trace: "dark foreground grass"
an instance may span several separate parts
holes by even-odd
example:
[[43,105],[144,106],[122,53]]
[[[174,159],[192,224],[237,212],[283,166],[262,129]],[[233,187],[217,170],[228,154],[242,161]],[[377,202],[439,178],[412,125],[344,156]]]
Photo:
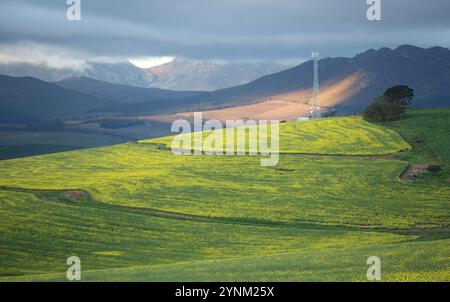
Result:
[[359,247],[366,245],[417,240],[419,236],[387,233],[350,231],[344,229],[324,230],[291,226],[268,226],[253,224],[226,223],[218,221],[201,222],[173,217],[157,217],[145,212],[125,210],[113,205],[99,204],[88,201],[72,202],[46,197],[39,198],[32,194],[6,191],[0,191],[1,208],[0,231],[2,235],[0,251],[1,276],[16,276],[40,273],[63,272],[68,268],[65,263],[67,256],[76,255],[83,261],[83,270],[124,267],[140,265],[155,265],[196,261],[246,257],[321,250],[330,248]]
[[[450,281],[450,275],[448,249],[450,239],[432,242],[423,242],[388,244],[354,248],[329,248],[311,252],[303,252],[283,254],[268,256],[245,257],[233,259],[219,259],[211,261],[192,262],[163,265],[130,267],[121,269],[108,269],[83,272],[82,279],[88,281],[180,281],[188,282],[197,281],[255,281],[259,282],[302,281],[367,281],[366,274],[368,267],[365,262],[369,256],[376,255],[381,259],[382,281],[392,282],[443,281]],[[3,281],[65,281],[65,274],[61,272],[56,274],[38,275],[3,279]]]

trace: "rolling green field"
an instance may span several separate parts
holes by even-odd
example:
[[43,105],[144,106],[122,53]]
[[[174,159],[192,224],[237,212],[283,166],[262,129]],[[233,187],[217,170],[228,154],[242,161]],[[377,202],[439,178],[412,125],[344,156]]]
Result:
[[[450,199],[449,167],[450,109],[410,111],[403,120],[385,125],[370,124],[358,117],[342,117],[298,123],[280,124],[280,163],[274,167],[261,167],[258,156],[176,156],[160,146],[170,144],[170,137],[120,145],[0,161],[0,281],[65,280],[66,257],[75,255],[81,258],[83,280],[118,281],[238,281],[363,281],[366,277],[367,257],[374,255],[381,258],[383,281],[450,281],[449,255]],[[440,164],[442,170],[436,173],[426,172],[415,182],[404,182],[399,177],[411,162]]]
[[[390,154],[402,151],[408,150],[412,147],[400,137],[399,134],[391,130],[366,122],[360,117],[352,116],[354,117],[342,117],[338,119],[324,119],[312,122],[307,122],[281,123],[279,126],[279,152],[286,154],[311,154],[334,155],[377,155]],[[266,151],[260,149],[257,143],[257,136],[249,138],[248,134],[251,129],[259,129],[255,126],[251,126],[244,132],[239,132],[234,128],[214,131],[207,131],[203,132],[203,139],[215,133],[222,136],[223,144],[227,144],[227,133],[231,132],[234,136],[234,147],[232,151]],[[174,136],[165,137],[144,141],[141,143],[158,143],[170,148]],[[195,144],[197,138],[193,132],[192,134],[184,134],[184,136],[191,136],[191,150],[200,150],[201,143]],[[214,140],[211,147],[205,144],[202,151],[214,151]],[[240,134],[244,136],[241,141],[245,141],[245,145],[241,146],[236,145]],[[270,146],[271,131],[271,127],[268,125],[268,137]],[[226,151],[227,147],[222,148]]]

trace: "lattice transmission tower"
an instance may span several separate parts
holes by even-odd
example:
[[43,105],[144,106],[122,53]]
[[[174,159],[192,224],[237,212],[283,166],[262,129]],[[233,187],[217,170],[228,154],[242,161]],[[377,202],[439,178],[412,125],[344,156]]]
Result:
[[311,110],[311,118],[314,119],[320,119],[321,117],[320,106],[320,102],[319,93],[320,95],[319,86],[318,64],[319,58],[319,52],[316,51],[312,53],[313,64],[314,68],[313,93],[313,102]]

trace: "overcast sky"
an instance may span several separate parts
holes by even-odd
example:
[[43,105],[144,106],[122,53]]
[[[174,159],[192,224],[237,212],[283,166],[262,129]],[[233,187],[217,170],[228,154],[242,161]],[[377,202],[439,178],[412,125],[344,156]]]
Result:
[[262,61],[273,60],[298,60],[309,57],[311,50],[318,49],[322,56],[350,56],[370,48],[393,47],[403,44],[412,44],[423,47],[438,46],[450,47],[450,0],[382,0],[382,21],[369,22],[366,17],[367,5],[365,0],[139,0],[81,0],[81,21],[67,21],[66,16],[67,5],[65,0],[0,0],[0,62],[44,62],[56,66],[81,66],[84,60],[118,61],[144,57],[177,57],[231,61],[252,60]]

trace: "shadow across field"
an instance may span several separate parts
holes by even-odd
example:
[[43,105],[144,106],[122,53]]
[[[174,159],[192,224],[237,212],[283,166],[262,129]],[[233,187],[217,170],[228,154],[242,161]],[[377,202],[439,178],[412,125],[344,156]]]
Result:
[[405,235],[413,235],[417,236],[417,240],[437,240],[450,238],[450,228],[428,228],[422,229],[420,228],[404,229],[372,228],[363,226],[339,224],[335,224],[329,225],[305,221],[287,222],[267,220],[263,219],[228,217],[216,217],[196,215],[180,213],[155,209],[129,206],[105,203],[95,200],[89,192],[78,189],[54,190],[43,190],[8,187],[0,186],[0,191],[5,191],[25,193],[30,193],[40,199],[48,201],[69,203],[73,204],[86,205],[90,207],[99,208],[142,215],[146,215],[164,218],[208,223],[233,224],[252,226],[282,227],[321,230],[384,232]]

